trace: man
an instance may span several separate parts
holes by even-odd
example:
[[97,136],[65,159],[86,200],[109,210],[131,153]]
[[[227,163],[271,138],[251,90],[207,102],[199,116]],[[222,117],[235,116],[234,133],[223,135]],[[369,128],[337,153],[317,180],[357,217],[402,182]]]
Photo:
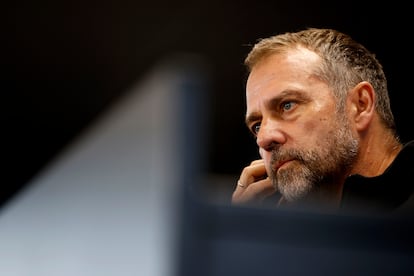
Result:
[[372,53],[347,35],[334,30],[310,28],[296,33],[287,33],[260,40],[252,49],[245,61],[249,74],[246,86],[246,125],[255,137],[261,158],[244,168],[232,197],[232,204],[270,202],[276,206],[315,209],[329,212],[338,210],[372,212],[385,212],[407,208],[412,203],[409,199],[413,193],[414,181],[409,173],[414,167],[414,141],[403,144],[398,137],[388,95],[386,78],[381,65]]

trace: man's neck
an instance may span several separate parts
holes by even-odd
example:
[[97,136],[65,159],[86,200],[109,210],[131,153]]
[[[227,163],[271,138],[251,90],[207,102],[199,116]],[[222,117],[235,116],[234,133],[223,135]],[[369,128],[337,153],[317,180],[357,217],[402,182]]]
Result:
[[345,178],[343,179],[339,179],[333,180],[328,183],[321,184],[305,197],[297,200],[293,202],[289,202],[283,197],[279,200],[278,205],[279,207],[292,209],[321,212],[325,213],[334,212],[339,208],[342,196],[342,191]]
[[395,159],[398,154],[402,149],[402,145],[395,137],[390,134],[383,136],[380,135],[376,136],[372,136],[371,138],[361,142],[359,156],[358,154],[358,159],[350,174],[358,174],[367,177],[372,177],[380,175],[388,168]]

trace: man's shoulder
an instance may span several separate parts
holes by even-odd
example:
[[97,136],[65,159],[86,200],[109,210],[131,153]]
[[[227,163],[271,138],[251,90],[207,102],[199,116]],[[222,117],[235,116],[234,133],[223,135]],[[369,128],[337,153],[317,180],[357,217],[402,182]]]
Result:
[[404,173],[404,177],[406,177],[411,176],[414,171],[414,140],[412,140],[408,142],[403,144],[403,148],[402,149],[391,166],[392,167],[389,168],[398,170],[397,173]]
[[406,151],[412,153],[410,154],[414,153],[414,140],[411,140],[403,144],[403,151]]
[[374,177],[364,177],[360,175],[353,175],[346,180],[343,191],[342,206],[345,210],[349,208],[356,209],[371,210],[381,212],[385,212],[401,210],[401,211],[414,213],[414,140],[404,143],[402,149],[388,169],[381,175]]
[[408,198],[395,209],[395,213],[408,214],[414,215],[414,139],[406,143],[404,143],[403,148],[399,154],[396,159],[395,169],[391,176],[397,181],[400,182],[405,183],[404,188],[405,192]]

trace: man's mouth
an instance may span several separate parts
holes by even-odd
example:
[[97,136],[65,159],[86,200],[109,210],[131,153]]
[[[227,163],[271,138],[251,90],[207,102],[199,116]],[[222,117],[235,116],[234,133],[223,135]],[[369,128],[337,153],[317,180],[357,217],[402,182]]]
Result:
[[276,172],[283,166],[287,163],[291,162],[293,159],[288,159],[290,160],[285,160],[277,162],[275,167],[274,167]]

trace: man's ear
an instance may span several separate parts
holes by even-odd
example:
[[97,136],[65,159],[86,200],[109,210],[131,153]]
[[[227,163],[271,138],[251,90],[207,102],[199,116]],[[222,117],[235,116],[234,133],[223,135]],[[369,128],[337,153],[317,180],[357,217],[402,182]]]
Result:
[[350,118],[354,123],[357,130],[362,130],[366,129],[369,124],[372,120],[374,116],[375,110],[375,102],[376,96],[373,86],[368,82],[364,81],[357,84],[349,93],[348,98],[350,105]]

